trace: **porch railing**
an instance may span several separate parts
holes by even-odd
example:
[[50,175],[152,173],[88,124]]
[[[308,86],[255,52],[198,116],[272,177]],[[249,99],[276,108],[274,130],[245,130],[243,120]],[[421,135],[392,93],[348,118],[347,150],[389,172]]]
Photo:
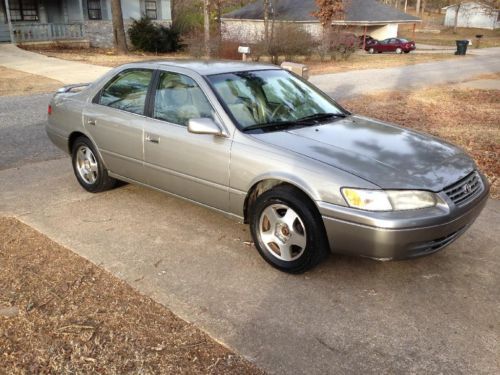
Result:
[[47,41],[67,39],[82,39],[84,36],[83,24],[79,23],[70,24],[40,23],[33,23],[31,24],[13,24],[13,32],[17,42],[43,41]]

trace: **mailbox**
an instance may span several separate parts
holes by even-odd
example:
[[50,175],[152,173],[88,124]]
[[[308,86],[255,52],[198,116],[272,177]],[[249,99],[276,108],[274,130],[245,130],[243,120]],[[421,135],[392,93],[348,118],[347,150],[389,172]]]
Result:
[[290,71],[300,76],[306,80],[310,79],[309,78],[309,69],[307,65],[303,64],[296,63],[290,62],[283,62],[281,65],[282,68]]

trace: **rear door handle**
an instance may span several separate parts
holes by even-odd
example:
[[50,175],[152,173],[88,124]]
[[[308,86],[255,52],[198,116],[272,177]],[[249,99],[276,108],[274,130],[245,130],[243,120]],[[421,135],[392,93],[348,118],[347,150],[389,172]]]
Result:
[[160,137],[158,135],[150,134],[146,134],[145,140],[152,143],[159,144],[160,142]]

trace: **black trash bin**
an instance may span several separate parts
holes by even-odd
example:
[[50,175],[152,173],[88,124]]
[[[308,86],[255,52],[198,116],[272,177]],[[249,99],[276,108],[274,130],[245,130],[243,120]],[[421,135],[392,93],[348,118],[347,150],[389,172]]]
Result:
[[456,40],[457,50],[455,53],[455,55],[466,55],[466,53],[469,42],[468,40]]

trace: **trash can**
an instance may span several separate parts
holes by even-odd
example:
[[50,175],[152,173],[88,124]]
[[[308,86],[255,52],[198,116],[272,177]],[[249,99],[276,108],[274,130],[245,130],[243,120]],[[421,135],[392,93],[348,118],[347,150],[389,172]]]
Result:
[[466,53],[469,42],[468,40],[456,40],[457,50],[455,53],[455,55],[466,55]]

